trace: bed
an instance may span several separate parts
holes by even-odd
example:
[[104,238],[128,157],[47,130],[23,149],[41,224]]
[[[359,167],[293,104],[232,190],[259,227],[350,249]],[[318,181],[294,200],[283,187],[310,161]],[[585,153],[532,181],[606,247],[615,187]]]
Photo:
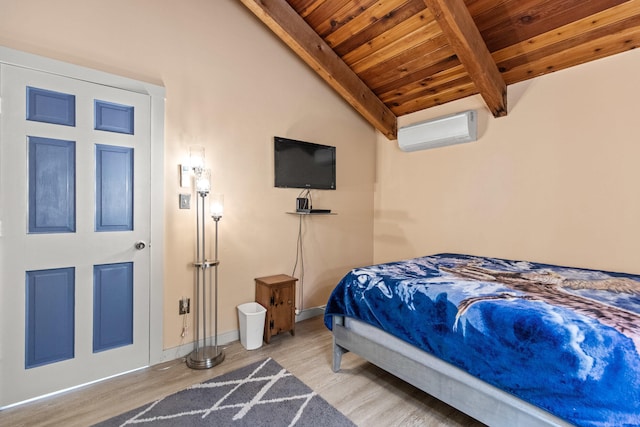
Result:
[[333,333],[333,370],[338,373],[343,353],[350,351],[484,423],[493,426],[640,426],[640,276],[535,263],[455,254],[439,254],[430,256],[354,269],[343,278],[333,291],[326,306],[324,323]]

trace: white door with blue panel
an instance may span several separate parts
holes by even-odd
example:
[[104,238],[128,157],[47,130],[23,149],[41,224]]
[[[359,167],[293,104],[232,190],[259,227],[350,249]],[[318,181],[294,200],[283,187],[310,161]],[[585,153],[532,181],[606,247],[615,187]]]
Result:
[[146,95],[0,63],[0,216],[2,220],[0,240],[1,308],[0,375],[0,407],[6,406],[146,366],[149,362],[150,188],[150,98]]

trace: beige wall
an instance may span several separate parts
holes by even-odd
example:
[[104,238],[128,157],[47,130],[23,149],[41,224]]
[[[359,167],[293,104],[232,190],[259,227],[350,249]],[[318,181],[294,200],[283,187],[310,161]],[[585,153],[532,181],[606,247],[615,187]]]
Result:
[[480,98],[474,97],[401,118],[400,125],[471,108],[480,110],[481,136],[475,143],[411,153],[400,152],[395,143],[376,133],[240,4],[232,0],[114,0],[107,2],[80,0],[0,0],[0,45],[166,86],[165,179],[165,349],[180,345],[181,318],[177,314],[177,299],[193,294],[194,210],[178,210],[178,164],[186,158],[190,144],[206,145],[208,166],[213,169],[213,191],[225,194],[225,215],[220,224],[220,333],[238,329],[235,305],[253,300],[253,277],[292,272],[299,218],[284,212],[292,209],[298,191],[273,188],[272,136],[277,135],[338,146],[338,191],[314,192],[315,206],[333,208],[337,216],[304,218],[305,279],[304,308],[322,305],[336,281],[353,266],[448,251],[513,258],[639,273],[640,214],[638,120],[640,51],[634,51],[509,87],[510,116],[499,119],[489,118]]
[[304,218],[304,308],[323,305],[336,281],[351,267],[373,262],[373,201],[376,133],[236,0],[113,0],[109,1],[79,0],[0,0],[0,45],[162,85],[166,87],[165,142],[165,191],[164,348],[170,348],[192,340],[191,335],[181,341],[182,318],[177,314],[179,297],[193,295],[195,244],[195,209],[179,210],[178,166],[188,155],[188,146],[198,144],[206,146],[207,165],[212,169],[214,192],[225,194],[225,214],[220,223],[220,333],[238,330],[236,305],[254,300],[254,277],[291,272],[295,261],[298,217],[284,213],[293,209],[298,190],[273,188],[273,135],[277,135],[337,146],[337,191],[314,191],[314,206],[335,210],[339,215]]
[[640,97],[640,51],[633,51],[563,71],[509,87],[509,116],[498,119],[490,118],[479,97],[473,97],[401,118],[399,126],[476,107],[480,112],[481,134],[478,142],[411,153],[401,152],[395,143],[378,136],[374,247],[374,260],[379,262],[443,252],[467,253],[636,273],[640,273],[640,142],[638,101]]

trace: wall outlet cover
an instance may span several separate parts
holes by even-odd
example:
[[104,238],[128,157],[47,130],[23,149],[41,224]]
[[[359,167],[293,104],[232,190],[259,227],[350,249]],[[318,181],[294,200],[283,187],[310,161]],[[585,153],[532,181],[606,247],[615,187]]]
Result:
[[179,300],[179,315],[182,315],[190,313],[190,299],[188,298],[184,298]]
[[190,209],[191,195],[192,194],[180,194],[179,197],[179,208],[182,209]]

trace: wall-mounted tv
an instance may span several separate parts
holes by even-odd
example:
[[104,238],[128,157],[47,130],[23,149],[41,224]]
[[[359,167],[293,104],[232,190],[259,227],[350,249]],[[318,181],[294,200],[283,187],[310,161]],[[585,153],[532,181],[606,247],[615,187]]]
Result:
[[299,188],[336,190],[336,147],[300,141],[276,136],[274,140],[275,180],[275,187],[286,188]]

